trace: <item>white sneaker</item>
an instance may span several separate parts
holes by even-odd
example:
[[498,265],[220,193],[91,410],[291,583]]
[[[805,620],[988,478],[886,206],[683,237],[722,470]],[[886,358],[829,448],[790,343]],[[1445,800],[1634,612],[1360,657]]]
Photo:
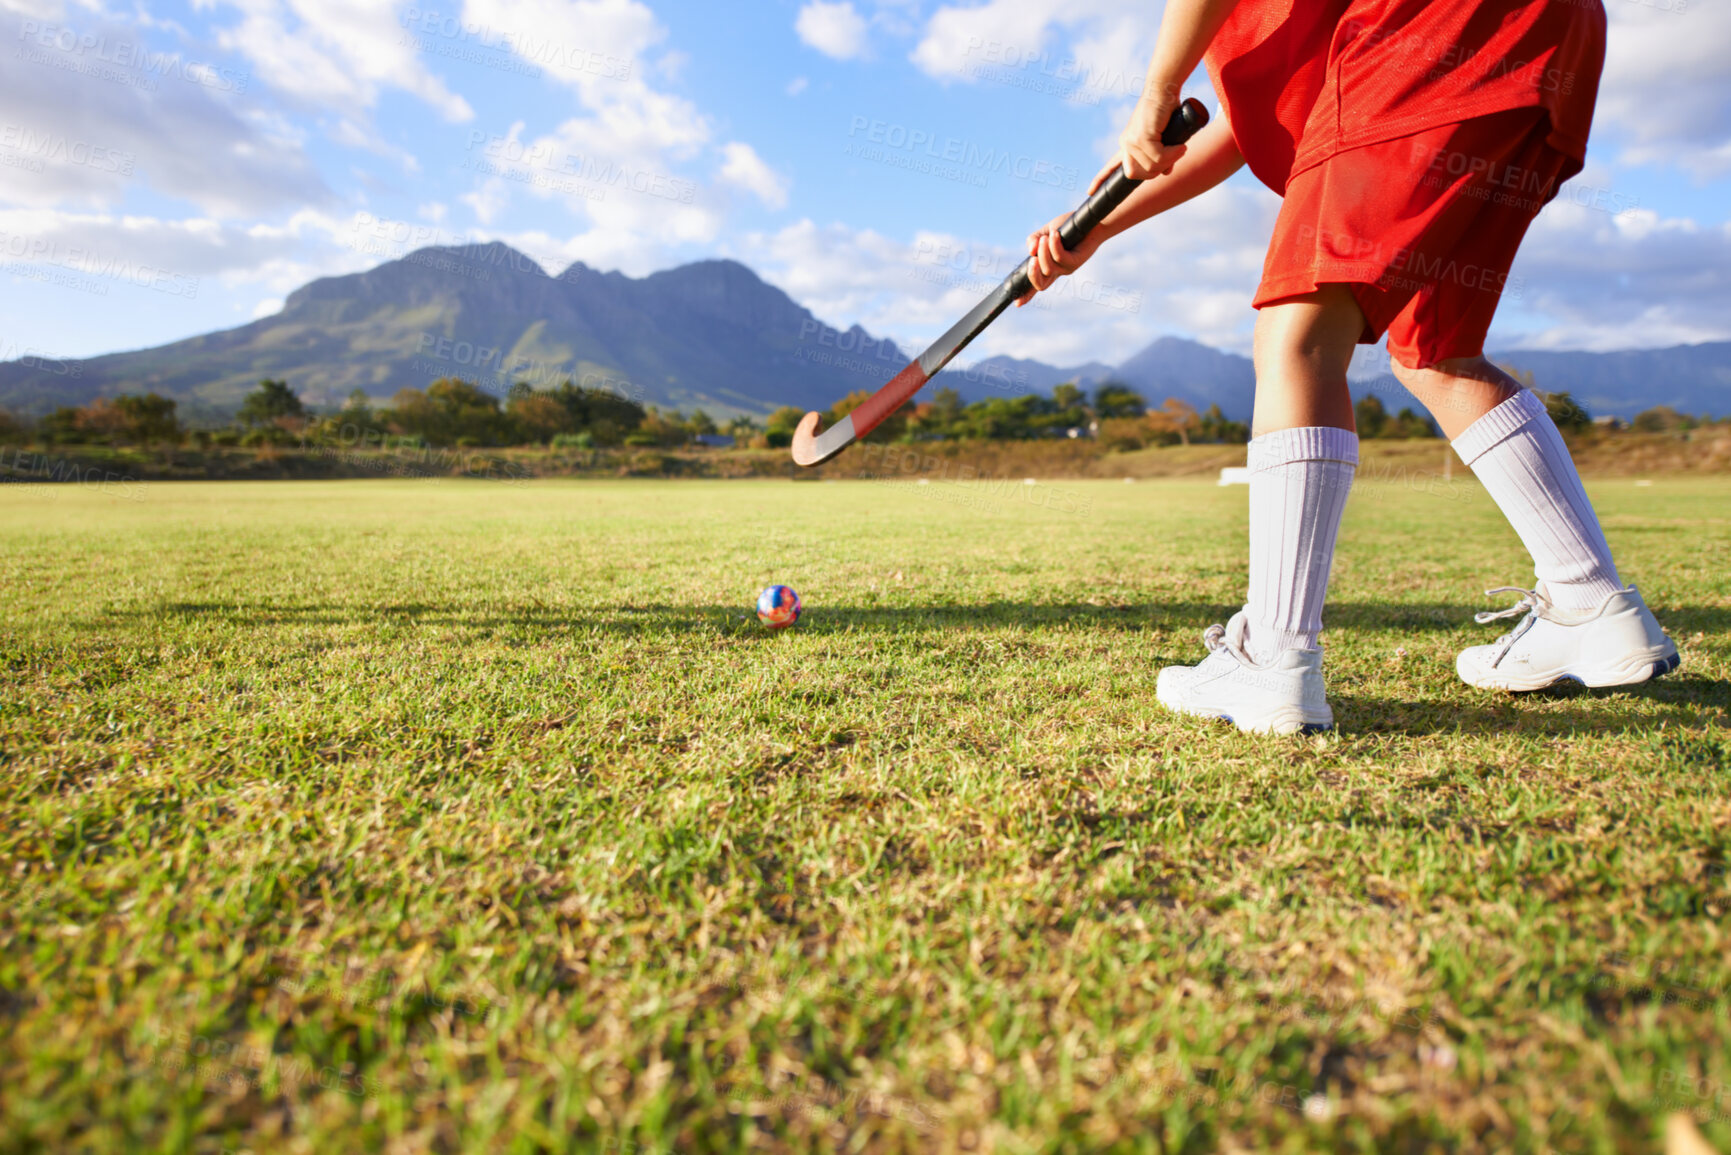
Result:
[[1296,732],[1313,733],[1333,729],[1333,714],[1325,696],[1320,650],[1286,650],[1271,665],[1257,665],[1244,648],[1249,619],[1240,611],[1226,626],[1212,625],[1203,635],[1211,655],[1195,667],[1165,667],[1157,678],[1157,700],[1176,712],[1231,721],[1242,731],[1287,734]]
[[1535,691],[1563,681],[1575,681],[1591,688],[1639,684],[1677,669],[1682,662],[1677,650],[1633,586],[1608,597],[1596,610],[1568,612],[1552,605],[1541,582],[1536,591],[1507,586],[1487,591],[1487,596],[1505,592],[1521,593],[1520,603],[1506,610],[1475,615],[1481,624],[1526,613],[1517,626],[1494,644],[1470,648],[1458,655],[1457,669],[1462,680],[1476,687],[1512,691]]

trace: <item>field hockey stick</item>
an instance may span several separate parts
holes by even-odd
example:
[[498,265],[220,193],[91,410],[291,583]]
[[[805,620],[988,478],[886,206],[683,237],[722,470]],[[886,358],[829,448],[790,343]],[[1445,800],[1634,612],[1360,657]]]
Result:
[[[1014,302],[1031,291],[1031,256],[955,325],[883,387],[827,431],[819,432],[822,416],[817,412],[808,412],[796,427],[792,442],[792,458],[801,467],[813,467],[829,460],[869,433],[925,385]],[[1067,249],[1074,249],[1143,182],[1128,178],[1120,165],[1103,184],[1060,228],[1060,237]],[[1209,122],[1209,113],[1195,98],[1186,100],[1173,114],[1161,136],[1167,147],[1184,143]]]

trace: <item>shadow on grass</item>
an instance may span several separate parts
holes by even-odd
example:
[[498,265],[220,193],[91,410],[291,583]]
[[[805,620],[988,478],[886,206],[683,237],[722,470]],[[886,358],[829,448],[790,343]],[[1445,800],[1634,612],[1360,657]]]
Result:
[[[1449,684],[1450,697],[1409,700],[1361,694],[1331,694],[1337,723],[1342,733],[1418,737],[1463,733],[1502,733],[1514,736],[1551,735],[1626,730],[1650,733],[1662,726],[1690,728],[1731,723],[1731,683],[1690,676],[1684,673],[1637,686],[1595,690],[1577,686],[1523,694],[1498,694]],[[1460,702],[1458,694],[1472,695],[1473,701]]]
[[[1627,728],[1650,731],[1657,725],[1724,725],[1731,707],[1731,684],[1690,673],[1688,638],[1698,632],[1722,636],[1731,629],[1731,609],[1700,606],[1662,608],[1660,617],[1683,642],[1684,670],[1647,685],[1613,690],[1566,687],[1524,695],[1499,695],[1466,690],[1449,677],[1416,700],[1354,693],[1350,685],[1337,686],[1332,694],[1342,732],[1414,736],[1498,731],[1550,735]],[[782,635],[762,628],[745,606],[645,604],[583,609],[477,600],[473,603],[445,602],[270,604],[251,602],[175,602],[129,613],[133,618],[207,623],[240,629],[321,627],[410,630],[429,627],[473,631],[477,637],[548,635],[582,638],[596,633],[645,638],[707,636],[739,644],[775,644]],[[1194,635],[1213,622],[1223,622],[1240,607],[1210,602],[1108,603],[983,602],[905,606],[808,608],[798,632],[825,638],[848,634],[876,637],[946,633],[956,636],[1014,627],[1113,635],[1165,630],[1179,636],[1169,660],[1189,663],[1201,655]],[[1330,626],[1344,635],[1365,631],[1415,635],[1459,634],[1460,644],[1487,644],[1503,630],[1474,626],[1471,615],[1484,606],[1437,603],[1337,602],[1329,606]]]
[[[622,604],[609,607],[569,608],[536,603],[512,605],[478,600],[473,603],[333,603],[300,605],[247,602],[175,602],[127,612],[130,617],[202,620],[249,628],[274,625],[375,625],[382,621],[489,629],[520,628],[684,633],[697,628],[752,622],[752,632],[761,634],[747,605]],[[977,631],[1015,625],[1042,627],[1075,625],[1104,630],[1197,628],[1225,621],[1241,607],[1237,604],[1179,601],[1138,604],[1104,602],[993,602],[888,606],[808,606],[801,631],[828,633],[847,630],[896,632],[909,629]],[[1354,602],[1330,602],[1327,613],[1329,629],[1343,633],[1363,630],[1437,634],[1472,629],[1474,644],[1491,641],[1502,629],[1476,628],[1472,616],[1486,604]],[[1658,611],[1662,621],[1676,636],[1731,633],[1731,609],[1716,607],[1665,607]]]

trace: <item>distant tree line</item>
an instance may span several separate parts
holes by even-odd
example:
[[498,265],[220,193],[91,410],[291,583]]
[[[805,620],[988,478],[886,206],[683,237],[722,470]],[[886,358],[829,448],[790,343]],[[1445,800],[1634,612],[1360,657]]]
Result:
[[[422,389],[402,388],[382,407],[357,389],[336,412],[315,413],[281,380],[264,380],[245,397],[230,427],[188,430],[178,418],[175,401],[152,393],[98,399],[80,407],[62,407],[32,423],[0,411],[0,441],[77,445],[286,445],[306,442],[451,447],[551,446],[555,448],[677,447],[720,434],[742,447],[786,448],[804,411],[789,406],[778,409],[761,422],[745,415],[720,424],[701,409],[685,414],[638,403],[609,390],[579,387],[568,381],[549,391],[518,383],[503,399],[459,378],[444,378]],[[966,404],[954,388],[939,388],[926,400],[905,405],[873,431],[873,441],[1008,440],[1097,437],[1104,448],[1117,451],[1178,444],[1235,444],[1249,441],[1249,426],[1225,417],[1217,404],[1202,412],[1171,397],[1157,408],[1124,382],[1106,382],[1089,393],[1073,383],[1058,385],[1049,396],[996,397]],[[1359,433],[1364,438],[1425,438],[1439,436],[1431,420],[1407,407],[1393,416],[1373,393],[1354,405]],[[1710,422],[1660,406],[1642,413],[1629,424],[1638,433],[1684,432]],[[1567,393],[1542,393],[1553,420],[1568,434],[1594,429],[1594,419]],[[824,414],[826,427],[854,410],[872,394],[857,390]]]

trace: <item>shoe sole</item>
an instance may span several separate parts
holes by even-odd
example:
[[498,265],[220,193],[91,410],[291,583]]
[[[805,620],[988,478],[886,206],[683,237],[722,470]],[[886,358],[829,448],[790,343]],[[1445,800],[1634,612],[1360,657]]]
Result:
[[1230,722],[1242,732],[1281,735],[1297,734],[1312,735],[1330,732],[1335,728],[1332,718],[1325,721],[1314,721],[1306,718],[1299,711],[1280,711],[1265,718],[1255,719],[1242,722],[1228,713],[1188,709],[1161,703],[1174,712],[1192,717]]
[[1462,679],[1477,688],[1519,693],[1535,692],[1570,682],[1592,689],[1640,685],[1671,673],[1681,666],[1681,655],[1674,651],[1655,660],[1650,656],[1644,656],[1618,669],[1586,675],[1571,673],[1557,673],[1525,679],[1499,678],[1493,675],[1474,680]]

